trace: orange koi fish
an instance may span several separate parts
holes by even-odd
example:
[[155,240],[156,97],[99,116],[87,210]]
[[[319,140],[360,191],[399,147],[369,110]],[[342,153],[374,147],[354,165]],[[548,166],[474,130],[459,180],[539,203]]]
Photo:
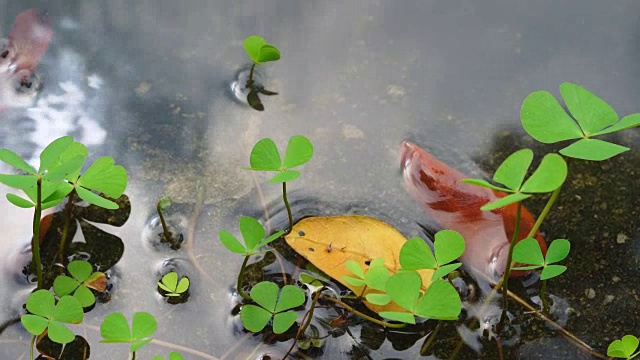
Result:
[[17,76],[26,81],[30,78],[47,49],[53,33],[48,17],[44,11],[37,9],[28,9],[19,14],[16,18],[12,28],[8,34],[8,40],[0,53],[0,60],[5,68],[12,74]]
[[[460,259],[467,268],[485,275],[497,281],[504,271],[508,254],[510,241],[514,235],[517,204],[512,204],[506,207],[490,211],[481,211],[480,207],[508,195],[505,193],[460,182],[468,177],[438,160],[423,149],[405,140],[401,146],[401,164],[405,185],[409,193],[417,199],[427,212],[442,228],[454,230],[460,233],[465,241],[465,250]],[[526,208],[522,207],[518,240],[525,238],[535,223],[535,219]],[[541,234],[537,232],[535,236],[545,254],[547,247]],[[511,271],[511,277],[525,275],[527,271]]]

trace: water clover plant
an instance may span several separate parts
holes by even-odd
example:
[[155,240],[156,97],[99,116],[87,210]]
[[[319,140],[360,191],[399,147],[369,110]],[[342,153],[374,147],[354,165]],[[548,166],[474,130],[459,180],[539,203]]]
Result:
[[529,149],[522,149],[515,152],[505,159],[496,171],[493,177],[494,181],[505,186],[496,186],[483,179],[464,179],[463,182],[508,193],[508,195],[481,207],[482,210],[493,210],[513,203],[520,202],[532,196],[536,193],[544,193],[551,192],[559,188],[563,183],[567,175],[567,167],[566,163],[562,157],[556,154],[549,154],[545,155],[537,169],[533,173],[525,182],[524,179],[531,164],[533,159],[533,152]]
[[71,262],[67,265],[67,269],[71,277],[64,275],[57,276],[53,285],[54,292],[60,297],[67,295],[72,295],[78,300],[83,307],[87,307],[92,306],[95,302],[95,297],[91,289],[101,292],[105,291],[107,282],[105,274],[101,272],[93,272],[93,268],[91,264],[85,261],[80,260],[76,260]]
[[266,90],[261,84],[257,84],[254,80],[254,71],[256,65],[263,65],[264,62],[276,61],[280,59],[280,52],[274,45],[266,43],[265,39],[259,36],[253,35],[245,39],[244,44],[245,51],[252,62],[252,64],[247,82],[245,87],[250,90],[247,96],[247,101],[250,106],[256,110],[263,111],[264,107],[258,95],[259,93],[268,96],[277,95],[277,93],[272,91]]
[[63,324],[77,324],[82,322],[84,314],[80,303],[74,296],[64,296],[56,303],[54,296],[50,291],[41,289],[34,292],[27,298],[26,307],[29,313],[21,316],[21,321],[26,330],[35,336],[39,336],[46,330],[49,338],[53,341],[60,344],[66,344],[74,341],[75,335]]
[[163,211],[167,209],[171,206],[172,202],[170,197],[167,196],[160,198],[157,204],[157,210],[163,231],[159,236],[160,236],[162,242],[168,243],[173,250],[176,250],[180,248],[183,241],[183,235],[181,234],[175,237],[168,227],[164,216]]
[[543,268],[539,278],[543,281],[560,275],[567,270],[567,266],[554,264],[565,259],[569,255],[570,245],[569,240],[563,239],[557,239],[552,241],[547,251],[546,256],[543,256],[542,250],[538,241],[532,238],[527,238],[522,240],[515,245],[513,253],[513,260],[518,263],[525,264],[531,264],[526,266],[514,267],[514,270],[530,270]]
[[159,288],[166,292],[163,296],[172,297],[176,297],[181,296],[187,292],[189,288],[190,284],[188,277],[184,277],[178,281],[179,277],[177,273],[172,271],[168,273],[162,277],[161,281],[157,282]]
[[448,264],[458,258],[463,254],[465,245],[464,240],[458,232],[451,230],[440,230],[435,235],[434,248],[435,256],[424,240],[417,238],[409,239],[401,249],[399,259],[402,269],[410,270],[431,269],[435,269],[431,279],[442,278],[461,266],[461,263]]
[[260,332],[273,317],[272,327],[274,333],[279,334],[288,330],[295,322],[298,316],[297,312],[293,311],[286,311],[297,307],[303,304],[305,300],[304,292],[298,287],[291,285],[286,285],[280,290],[274,282],[264,281],[257,284],[251,289],[250,296],[258,305],[247,304],[242,307],[240,314],[243,323],[246,329],[253,332]]
[[[180,353],[173,351],[169,353],[169,355],[168,360],[184,360],[184,359]],[[152,360],[164,360],[163,356],[157,355],[153,357]]]
[[246,300],[251,300],[250,296],[245,293],[242,289],[245,268],[250,257],[259,252],[259,249],[267,245],[282,235],[282,231],[277,232],[267,237],[264,227],[255,219],[244,215],[239,221],[240,231],[243,237],[244,245],[239,242],[228,230],[220,230],[219,235],[220,241],[228,250],[245,256],[245,257],[238,276],[237,285],[238,293]]
[[132,322],[132,326],[130,327],[125,317],[122,313],[116,312],[108,315],[104,318],[100,328],[100,333],[103,338],[102,343],[130,343],[130,351],[135,359],[135,352],[151,341],[150,336],[157,330],[157,323],[153,315],[146,312],[137,312],[133,315]]
[[620,121],[614,109],[603,100],[581,86],[567,82],[560,85],[560,93],[571,115],[566,112],[552,94],[546,91],[536,91],[527,96],[523,102],[521,110],[521,118],[524,129],[536,140],[543,143],[555,143],[560,141],[580,139],[560,150],[561,155],[581,159],[598,161],[608,159],[629,149],[629,148],[595,138],[594,137],[619,131],[640,125],[640,113],[633,114],[623,117]]
[[640,342],[638,338],[632,335],[625,335],[620,339],[613,341],[608,347],[607,351],[607,355],[613,357],[627,359],[632,359],[640,355],[640,351],[635,352],[638,348]]
[[380,292],[368,292],[365,297],[367,301],[373,304],[382,305],[389,303],[391,299],[385,291],[386,282],[392,274],[389,271],[384,265],[384,258],[378,258],[371,261],[368,269],[365,273],[358,262],[349,259],[345,264],[346,268],[353,273],[357,277],[343,276],[343,279],[347,282],[355,286],[361,286],[365,285],[369,288]]
[[287,210],[289,221],[289,227],[285,235],[289,233],[293,226],[293,219],[290,206],[287,198],[286,187],[286,183],[296,179],[300,176],[300,172],[292,169],[300,166],[308,162],[313,156],[314,148],[310,140],[301,135],[295,135],[290,138],[285,153],[284,160],[283,160],[277,147],[272,139],[266,138],[259,141],[254,145],[250,155],[250,166],[249,170],[273,172],[279,172],[268,181],[274,183],[282,183],[283,199]]

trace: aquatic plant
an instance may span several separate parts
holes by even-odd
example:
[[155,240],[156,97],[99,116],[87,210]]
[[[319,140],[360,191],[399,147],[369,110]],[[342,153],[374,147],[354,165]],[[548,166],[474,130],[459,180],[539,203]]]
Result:
[[273,332],[277,334],[283,333],[287,330],[294,324],[298,317],[297,312],[288,310],[295,308],[303,304],[305,300],[304,292],[296,286],[290,285],[285,285],[281,290],[276,283],[268,281],[263,281],[253,286],[250,293],[251,298],[257,305],[247,304],[242,307],[240,314],[243,324],[249,331],[256,332],[260,332],[268,323],[272,319]]
[[[184,360],[184,359],[180,353],[173,351],[169,353],[169,355],[168,360]],[[152,360],[164,360],[163,356],[157,355],[153,357]]]
[[157,282],[158,287],[165,292],[162,296],[173,297],[178,297],[184,295],[189,290],[190,282],[186,276],[178,280],[179,277],[177,273],[172,271],[164,275],[161,280]]
[[108,343],[130,343],[129,349],[132,354],[132,359],[134,359],[138,350],[153,340],[151,336],[157,329],[157,323],[154,317],[150,313],[144,312],[137,312],[133,315],[131,327],[129,325],[124,315],[118,311],[105,316],[100,327],[100,333],[103,339],[99,342]]
[[608,347],[607,351],[607,355],[615,358],[632,359],[640,355],[640,351],[634,353],[638,348],[640,342],[638,338],[632,335],[625,335],[620,339],[613,341]]
[[266,43],[265,39],[256,35],[252,35],[245,39],[244,44],[245,51],[252,62],[248,79],[245,87],[250,90],[247,96],[247,101],[250,106],[256,110],[263,111],[264,107],[258,95],[259,94],[267,95],[268,96],[277,95],[277,93],[272,91],[266,90],[261,84],[257,84],[254,80],[254,72],[256,65],[263,65],[264,62],[276,61],[280,59],[280,52],[274,45]]
[[[27,298],[26,307],[29,313],[21,316],[21,322],[28,332],[35,336],[39,336],[47,331],[48,338],[57,343],[65,344],[74,340],[75,334],[68,329],[64,324],[77,324],[82,322],[84,314],[82,306],[75,296],[63,296],[56,302],[53,294],[47,290],[40,289],[34,292]],[[31,344],[31,353],[33,353],[33,341]]]
[[157,210],[163,231],[159,236],[161,237],[161,241],[169,244],[171,248],[175,250],[179,249],[184,239],[182,234],[178,234],[177,237],[172,234],[168,227],[163,214],[163,211],[167,209],[171,206],[172,202],[170,197],[166,196],[158,200],[157,206]]
[[104,272],[94,272],[92,266],[89,262],[81,260],[74,260],[67,265],[67,269],[71,277],[64,275],[60,275],[56,277],[53,286],[54,292],[58,297],[62,297],[66,295],[71,295],[75,297],[84,308],[92,306],[95,302],[95,297],[91,289],[101,292],[105,291],[107,281]]

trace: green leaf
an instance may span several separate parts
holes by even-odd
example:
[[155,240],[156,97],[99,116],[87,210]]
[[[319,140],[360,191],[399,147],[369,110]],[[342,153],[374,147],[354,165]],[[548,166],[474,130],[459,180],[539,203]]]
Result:
[[35,204],[31,202],[30,201],[16,195],[15,194],[7,193],[6,196],[7,200],[13,204],[14,205],[21,208],[30,208],[35,206]]
[[379,305],[383,306],[387,304],[391,301],[391,298],[387,295],[389,294],[382,294],[370,293],[366,295],[366,297],[367,301],[372,304]]
[[78,142],[74,141],[61,155],[57,162],[52,166],[58,166],[63,163],[64,163],[73,158],[78,156],[82,158],[81,164],[79,166],[76,170],[68,173],[66,179],[72,182],[76,182],[80,174],[80,172],[88,154],[88,150],[86,146]]
[[265,171],[280,171],[282,168],[282,163],[279,152],[273,140],[268,137],[257,142],[252,149],[250,157],[250,165],[252,170]]
[[129,327],[128,323],[124,315],[118,312],[114,312],[105,316],[102,323],[100,327],[100,333],[104,340],[100,342],[130,342],[131,338],[131,331]]
[[365,275],[365,283],[368,287],[373,289],[378,290],[384,291],[386,287],[386,281],[390,278],[391,274],[387,268],[381,265],[379,266],[371,266]]
[[291,285],[285,285],[280,292],[280,296],[276,305],[275,312],[280,312],[286,310],[292,309],[299,306],[303,304],[305,299],[304,297],[304,293],[299,287]]
[[74,190],[74,186],[72,184],[65,182],[60,182],[56,190],[51,193],[50,195],[45,198],[43,196],[43,204],[53,202],[64,200],[69,193]]
[[314,150],[312,143],[305,137],[301,135],[297,135],[291,137],[287,146],[286,152],[284,160],[284,168],[293,168],[304,164],[312,158]]
[[630,335],[624,335],[621,340],[616,340],[611,343],[608,347],[607,351],[607,355],[620,358],[629,358],[633,356],[640,342],[636,336]]
[[410,270],[427,269],[433,269],[437,268],[437,263],[430,249],[423,239],[415,237],[406,241],[401,248],[399,256],[399,260],[402,268]]
[[543,268],[543,269],[540,275],[540,280],[546,280],[557,276],[565,272],[567,268],[566,266],[560,265],[548,265]]
[[47,328],[49,324],[49,321],[41,316],[29,314],[25,314],[21,316],[21,322],[27,331],[33,335],[37,336],[43,333]]
[[69,176],[69,174],[76,173],[80,171],[85,159],[81,156],[77,156],[63,162],[59,162],[51,167],[43,177],[45,179],[55,183],[63,180]]
[[81,260],[75,260],[66,265],[69,272],[74,278],[80,282],[84,282],[90,277],[93,272],[93,267],[89,262]]
[[188,277],[184,276],[179,282],[176,288],[175,292],[179,294],[185,293],[189,288],[190,284]]
[[536,140],[543,143],[553,143],[565,140],[579,138],[583,136],[582,131],[578,125],[565,111],[552,94],[546,91],[536,91],[528,95],[523,102],[521,110],[521,122],[526,132]]
[[10,187],[23,190],[31,188],[36,186],[37,182],[37,177],[30,175],[14,175],[0,174],[0,182]]
[[74,292],[73,297],[74,297],[79,301],[80,305],[84,308],[89,307],[95,303],[95,297],[91,290],[86,286],[82,285],[78,287],[78,289]]
[[132,338],[137,341],[150,336],[157,330],[157,323],[154,317],[150,313],[144,312],[137,312],[133,315],[132,324]]
[[450,273],[458,268],[463,264],[459,263],[452,263],[454,264],[450,264],[442,266],[435,270],[435,271],[432,276],[432,280],[438,279],[448,275]]
[[55,294],[61,297],[72,293],[81,285],[78,281],[65,275],[60,275],[55,278],[53,286]]
[[526,266],[514,267],[511,269],[516,270],[524,270],[528,271],[529,270],[538,269],[544,266],[534,265],[529,265],[531,266]]
[[298,315],[296,312],[291,311],[289,312],[279,313],[274,315],[273,322],[273,331],[275,334],[279,334],[283,333],[289,329],[293,325],[297,319]]
[[178,282],[178,275],[177,273],[172,271],[164,275],[161,280],[161,283],[165,285],[166,289],[164,290],[171,292],[175,292]]
[[565,156],[579,159],[597,161],[605,160],[617,155],[630,149],[629,148],[597,139],[582,139],[560,150],[560,153]]
[[416,306],[420,293],[422,282],[420,275],[415,271],[407,271],[405,272],[400,272],[395,274],[388,279],[386,285],[386,289],[387,293],[396,304],[412,312],[413,312]]
[[257,303],[261,306],[268,311],[272,313],[274,312],[278,296],[278,287],[275,283],[268,281],[263,281],[253,286],[250,292],[250,297]]
[[118,204],[110,200],[104,198],[82,187],[77,186],[75,189],[79,197],[84,200],[90,203],[103,208],[114,210],[119,208]]
[[17,154],[7,149],[2,148],[4,149],[0,149],[0,161],[1,161],[17,169],[33,175],[37,174],[34,168],[31,166]]
[[241,319],[243,324],[246,329],[252,332],[258,332],[262,331],[272,317],[272,313],[267,311],[261,307],[253,305],[243,305],[240,313]]
[[62,324],[56,321],[50,321],[48,328],[48,337],[54,342],[60,344],[66,344],[72,342],[75,338],[75,334]]
[[79,301],[75,297],[67,295],[61,298],[53,311],[51,316],[51,320],[59,321],[64,323],[68,323],[77,324],[82,322],[84,313],[82,306]]
[[570,242],[565,239],[555,239],[550,245],[547,251],[546,258],[546,263],[548,264],[558,262],[564,260],[568,256],[570,249]]
[[529,149],[522,149],[513,153],[505,159],[495,172],[493,179],[496,182],[504,185],[511,190],[516,191],[520,188],[530,165],[533,159],[533,152]]
[[560,156],[556,154],[547,154],[544,157],[539,166],[527,180],[520,190],[523,192],[532,193],[542,193],[554,191],[564,183],[567,175],[567,166],[565,160]]
[[145,345],[153,340],[154,339],[149,338],[147,339],[142,340],[138,341],[135,341],[131,342],[130,348],[130,352],[132,352],[132,353],[137,351]]
[[517,242],[513,250],[513,260],[518,263],[523,264],[531,264],[539,266],[544,266],[545,264],[544,258],[538,241],[532,238],[527,238]]
[[40,165],[38,173],[42,174],[57,162],[59,158],[68,147],[74,142],[72,136],[65,136],[55,140],[51,143],[41,152],[40,159]]
[[606,128],[602,130],[596,132],[591,135],[593,136],[597,136],[615,132],[623,130],[634,127],[640,126],[640,113],[631,114],[626,116],[618,122],[612,126]]
[[572,83],[566,82],[560,85],[560,91],[566,105],[573,116],[578,122],[586,136],[588,136],[608,126],[612,126],[618,122],[618,116],[612,107],[603,100],[584,88]]
[[250,252],[256,249],[257,244],[265,237],[265,231],[263,227],[259,222],[259,221],[251,217],[243,216],[239,221],[239,225],[241,233],[243,237],[247,250]]
[[444,265],[459,258],[463,254],[465,247],[465,243],[463,237],[457,232],[453,230],[441,230],[436,233],[435,236],[434,248],[435,256],[439,265]]
[[513,192],[512,190],[502,187],[494,185],[485,180],[481,179],[462,179],[461,182],[481,187],[489,188],[492,189],[505,192]]
[[447,281],[441,280],[436,280],[430,284],[425,294],[417,305],[415,312],[417,316],[442,320],[457,320],[461,311],[461,301],[458,293],[454,287]]
[[412,313],[404,312],[381,312],[380,311],[379,316],[390,320],[402,322],[410,324],[415,324],[415,318],[413,314]]
[[183,356],[179,353],[177,352],[173,352],[172,350],[169,355],[169,360],[184,360]]
[[300,172],[293,170],[286,170],[276,174],[271,180],[270,178],[269,183],[279,183],[292,181],[300,177]]
[[364,280],[361,279],[348,276],[343,276],[342,279],[354,286],[364,286],[365,284]]
[[158,202],[158,206],[161,210],[165,210],[171,206],[171,198],[167,196],[160,198]]
[[345,267],[352,273],[359,277],[359,278],[364,279],[365,275],[365,274],[361,267],[359,263],[353,260],[347,260],[346,264],[345,262]]
[[27,310],[31,313],[37,315],[47,318],[51,317],[55,307],[55,299],[53,295],[47,290],[42,289],[31,293],[27,299],[26,306]]
[[256,249],[258,249],[269,244],[270,243],[274,241],[283,235],[284,233],[283,231],[279,231],[262,240],[256,245]]
[[221,230],[219,233],[219,237],[222,244],[229,250],[235,253],[242,254],[246,254],[248,251],[231,233],[225,230]]
[[510,194],[491,203],[485,205],[480,208],[484,211],[492,210],[504,207],[510,204],[520,202],[532,196],[532,195],[528,194],[518,193],[513,193],[515,194]]
[[263,37],[258,36],[254,35],[248,37],[244,42],[244,47],[248,55],[252,61],[258,64],[263,62],[274,61],[278,60],[280,56],[279,50],[274,46],[266,43]]
[[93,190],[101,192],[113,198],[117,198],[121,196],[126,188],[127,184],[127,174],[125,169],[121,166],[114,166],[114,159],[106,156],[98,159],[90,166],[78,180],[78,185]]

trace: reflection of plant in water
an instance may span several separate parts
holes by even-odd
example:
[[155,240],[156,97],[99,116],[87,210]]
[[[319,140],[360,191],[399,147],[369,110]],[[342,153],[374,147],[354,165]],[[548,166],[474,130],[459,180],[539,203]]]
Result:
[[157,206],[157,210],[163,231],[159,236],[160,236],[162,242],[168,243],[172,249],[176,250],[179,249],[184,239],[182,234],[178,234],[178,236],[174,236],[168,227],[163,214],[163,211],[167,209],[171,206],[171,198],[167,196],[168,197],[162,197],[158,202]]
[[266,90],[262,85],[255,82],[254,79],[254,71],[256,65],[263,65],[263,63],[271,61],[276,61],[280,59],[280,51],[273,45],[265,43],[267,42],[262,37],[254,35],[245,39],[244,43],[244,47],[247,54],[252,61],[252,64],[247,82],[244,86],[250,90],[247,96],[247,103],[254,109],[260,111],[264,111],[264,106],[259,98],[258,94],[262,94],[268,96],[277,95],[277,93],[272,91]]

